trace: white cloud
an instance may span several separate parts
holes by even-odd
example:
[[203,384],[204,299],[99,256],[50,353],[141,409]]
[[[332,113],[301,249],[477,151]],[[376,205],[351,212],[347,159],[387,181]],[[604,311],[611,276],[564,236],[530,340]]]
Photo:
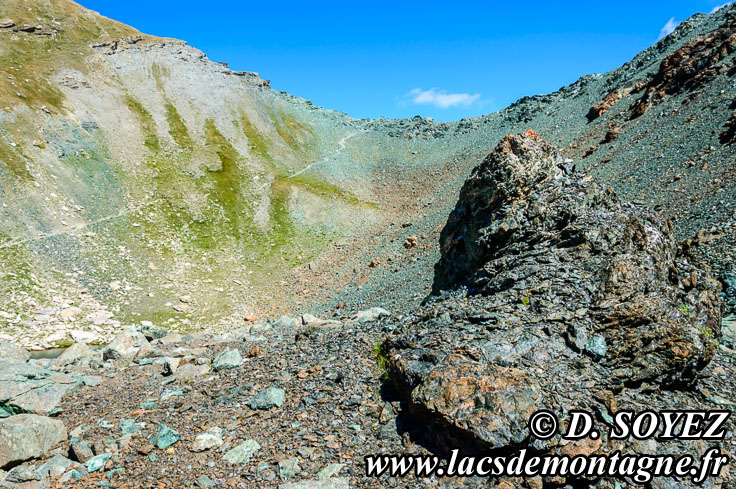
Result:
[[674,31],[676,27],[680,24],[680,21],[676,21],[673,16],[662,28],[658,37],[658,41],[662,39]]
[[726,3],[719,5],[713,8],[709,13],[710,14],[714,13],[724,7],[734,2],[726,2]]
[[445,108],[461,106],[470,106],[477,102],[480,98],[482,94],[454,93],[448,93],[442,90],[438,90],[434,88],[427,90],[423,90],[419,88],[415,88],[405,95],[410,98],[413,103],[417,104],[432,105],[439,108]]

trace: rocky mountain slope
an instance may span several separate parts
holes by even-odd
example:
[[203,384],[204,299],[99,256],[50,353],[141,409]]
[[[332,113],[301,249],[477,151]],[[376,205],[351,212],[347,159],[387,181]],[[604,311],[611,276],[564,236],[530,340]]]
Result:
[[[721,275],[733,272],[733,149],[729,135],[733,95],[732,8],[688,19],[672,34],[622,67],[606,74],[587,76],[553,94],[528,97],[503,110],[481,118],[439,124],[420,118],[399,121],[354,119],[273,90],[257,74],[234,72],[180,41],[150,37],[63,0],[14,0],[2,4],[0,50],[12,62],[3,65],[0,137],[1,258],[0,320],[5,334],[29,346],[68,342],[69,331],[86,330],[105,340],[122,326],[148,321],[187,331],[288,312],[334,313],[338,304],[347,304],[347,316],[362,307],[393,302],[393,309],[411,309],[430,291],[438,235],[465,176],[504,134],[533,128],[591,174],[632,200],[650,203],[672,218],[680,238],[713,228],[705,255]],[[416,248],[402,246],[409,235],[418,241]]]

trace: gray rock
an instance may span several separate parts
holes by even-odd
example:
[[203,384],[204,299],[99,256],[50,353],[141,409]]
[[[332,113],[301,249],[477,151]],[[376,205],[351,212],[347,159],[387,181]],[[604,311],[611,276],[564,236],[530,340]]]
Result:
[[83,464],[88,472],[94,472],[104,468],[108,461],[113,457],[113,453],[103,453],[94,457],[93,457]]
[[70,446],[70,453],[78,462],[82,463],[86,462],[92,458],[94,454],[91,448],[87,442],[83,440],[79,440],[74,442]]
[[352,318],[360,322],[368,322],[376,320],[382,317],[390,316],[390,312],[380,307],[374,307],[366,310],[360,311]]
[[0,19],[0,28],[10,28],[16,25],[14,20],[9,18],[3,18],[5,19]]
[[305,314],[301,316],[302,323],[304,326],[316,328],[327,327],[337,327],[342,326],[342,322],[335,320],[330,320],[318,318],[310,314]]
[[165,425],[159,424],[157,433],[150,441],[151,444],[161,449],[167,448],[180,440],[180,436],[179,433],[169,428]]
[[0,362],[26,362],[30,359],[30,355],[28,351],[21,347],[13,343],[6,342],[0,344]]
[[197,377],[207,374],[210,370],[209,365],[205,364],[200,365],[190,364],[186,364],[179,367],[176,371],[176,378],[182,380],[191,380]]
[[340,471],[344,468],[345,464],[339,464],[331,463],[326,466],[318,472],[317,477],[320,481],[324,480],[329,479],[339,474]]
[[254,453],[262,447],[254,440],[246,440],[245,442],[237,446],[225,453],[224,457],[222,458],[232,464],[244,464],[248,462]]
[[147,340],[151,341],[163,338],[169,334],[169,332],[166,328],[155,326],[152,324],[143,324],[142,326],[138,327],[138,331],[144,335]]
[[44,478],[56,478],[63,474],[67,469],[76,463],[60,454],[56,454],[49,460],[36,469],[36,472]]
[[63,367],[69,365],[74,365],[88,363],[94,353],[94,350],[84,343],[75,343],[68,348],[58,357],[52,361],[52,364],[56,366]]
[[67,432],[62,422],[47,417],[30,414],[21,414],[4,419],[0,419],[0,470],[21,462],[42,456],[50,449],[67,439]]
[[10,362],[0,362],[0,405],[10,406],[17,412],[23,412],[39,414],[47,414],[55,410],[63,397],[72,392],[78,387],[78,382],[69,376],[46,369],[36,367],[28,363]]
[[279,475],[282,480],[290,479],[297,475],[301,470],[301,469],[298,463],[298,458],[293,457],[278,461]]
[[233,349],[220,354],[214,359],[212,368],[215,372],[223,370],[236,368],[242,366],[243,360],[239,350]]
[[218,427],[213,427],[197,435],[192,445],[191,450],[194,452],[200,452],[222,446],[224,442],[223,442],[222,438],[224,431]]
[[9,471],[6,477],[5,482],[9,483],[20,484],[41,480],[41,475],[39,474],[30,467],[26,466],[17,466]]
[[284,389],[273,387],[271,387],[251,398],[249,402],[250,409],[267,410],[276,407],[280,408],[283,404],[285,397],[285,393]]
[[273,327],[281,329],[281,328],[290,329],[296,328],[301,323],[297,319],[290,316],[282,315],[277,320],[273,322]]
[[149,343],[145,336],[134,328],[128,328],[122,333],[116,336],[113,340],[103,351],[103,360],[110,360],[127,359],[140,355],[142,351],[150,350],[151,348]]
[[207,476],[206,475],[202,475],[195,480],[195,486],[198,487],[204,488],[209,487],[214,487],[214,482]]

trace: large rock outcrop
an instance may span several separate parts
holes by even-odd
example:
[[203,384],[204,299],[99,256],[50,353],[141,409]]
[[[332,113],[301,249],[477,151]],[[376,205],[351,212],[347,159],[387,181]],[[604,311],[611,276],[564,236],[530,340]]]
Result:
[[[603,419],[624,406],[686,407],[695,403],[688,393],[714,355],[721,321],[717,283],[690,261],[684,249],[676,244],[671,224],[644,207],[620,201],[614,193],[579,173],[533,131],[522,134],[506,136],[486,159],[471,173],[441,235],[441,258],[435,269],[434,295],[416,321],[385,340],[383,347],[393,384],[415,417],[422,419],[440,451],[457,446],[470,450],[512,449],[531,443],[536,449],[557,451],[565,448],[557,437],[545,442],[529,439],[527,421],[532,412],[546,407],[562,417],[574,408],[600,413]],[[606,439],[586,448],[595,451],[614,447]]]
[[27,460],[42,456],[52,448],[67,439],[67,432],[62,422],[47,417],[30,414],[21,414],[0,421],[0,469],[6,469]]

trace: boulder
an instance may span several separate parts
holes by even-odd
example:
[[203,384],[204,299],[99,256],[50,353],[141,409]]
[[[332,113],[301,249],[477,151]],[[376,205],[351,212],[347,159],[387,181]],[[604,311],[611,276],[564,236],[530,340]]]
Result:
[[[566,453],[576,447],[556,435],[546,441],[532,438],[526,426],[532,413],[545,408],[561,417],[575,409],[599,414],[601,419],[611,419],[611,413],[621,409],[670,409],[674,406],[710,409],[690,395],[714,355],[720,331],[719,285],[675,239],[672,225],[645,207],[621,201],[616,194],[579,173],[533,131],[505,137],[468,178],[440,236],[441,257],[435,268],[433,293],[411,323],[402,324],[381,345],[380,356],[397,394],[402,398],[420,434],[442,454],[456,447],[468,453],[509,452],[531,446],[536,453]],[[701,453],[705,445],[675,440],[658,443],[656,453]],[[602,450],[609,446],[606,431],[590,451]],[[623,451],[636,452],[633,439],[615,446]],[[578,484],[572,478],[554,481],[559,487]]]
[[285,395],[284,389],[271,387],[253,397],[252,397],[248,403],[251,409],[266,410],[282,406],[284,401]]
[[59,367],[88,363],[94,353],[94,350],[84,343],[75,343],[69,347],[58,357],[52,361],[52,364]]
[[109,360],[128,359],[134,357],[151,348],[149,343],[145,336],[134,328],[128,328],[122,333],[116,336],[113,340],[103,351],[103,360]]
[[67,439],[67,432],[62,422],[47,417],[30,414],[21,414],[4,419],[0,419],[0,469],[6,469],[19,463],[42,456],[52,448]]
[[54,410],[64,396],[74,391],[80,384],[72,377],[43,368],[36,367],[28,363],[10,362],[0,362],[0,407],[4,406],[13,413],[23,413],[48,414]]

